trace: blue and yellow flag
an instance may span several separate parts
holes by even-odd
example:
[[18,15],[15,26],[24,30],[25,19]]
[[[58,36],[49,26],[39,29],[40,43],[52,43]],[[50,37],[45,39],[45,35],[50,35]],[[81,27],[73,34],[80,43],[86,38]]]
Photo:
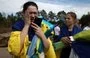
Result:
[[42,30],[43,30],[47,38],[48,37],[50,36],[52,31],[54,27],[54,25],[50,23],[50,22],[46,20],[42,20],[41,27],[42,25]]

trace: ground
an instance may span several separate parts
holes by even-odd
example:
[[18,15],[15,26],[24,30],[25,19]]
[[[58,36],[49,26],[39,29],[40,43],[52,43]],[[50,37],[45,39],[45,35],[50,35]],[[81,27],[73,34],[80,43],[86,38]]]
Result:
[[0,28],[0,58],[12,58],[12,57],[9,53],[7,49],[8,41],[10,35],[11,29],[12,28]]
[[0,47],[0,58],[12,58],[12,55],[9,54],[7,48],[8,47]]

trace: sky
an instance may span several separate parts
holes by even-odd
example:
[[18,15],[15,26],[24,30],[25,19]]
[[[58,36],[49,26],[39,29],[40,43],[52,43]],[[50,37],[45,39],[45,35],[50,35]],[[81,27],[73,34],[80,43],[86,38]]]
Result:
[[22,7],[25,2],[29,1],[33,1],[37,3],[39,7],[39,11],[40,10],[44,9],[47,13],[50,11],[52,11],[57,14],[60,10],[61,11],[65,10],[63,11],[68,12],[72,11],[76,13],[78,18],[82,18],[80,17],[84,14],[88,14],[86,13],[90,12],[90,0],[0,0],[0,12],[10,13],[9,14],[11,13],[15,13],[22,10]]

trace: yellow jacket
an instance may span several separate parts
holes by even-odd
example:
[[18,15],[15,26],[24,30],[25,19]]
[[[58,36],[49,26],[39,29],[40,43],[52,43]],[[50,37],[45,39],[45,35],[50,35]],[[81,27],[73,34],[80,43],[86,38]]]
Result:
[[[26,53],[27,49],[31,42],[28,40],[28,34],[26,37],[24,42],[24,46],[21,52],[22,53],[18,53],[20,52],[20,31],[13,31],[15,32],[11,32],[11,34],[10,38],[8,42],[8,50],[14,57],[15,58],[27,58],[26,55]],[[50,40],[50,39],[47,40],[50,42],[50,46],[48,50],[45,54],[45,58],[56,58],[56,56],[53,48],[52,43]],[[39,41],[39,40],[38,39],[38,41]],[[38,44],[37,45],[38,47]]]

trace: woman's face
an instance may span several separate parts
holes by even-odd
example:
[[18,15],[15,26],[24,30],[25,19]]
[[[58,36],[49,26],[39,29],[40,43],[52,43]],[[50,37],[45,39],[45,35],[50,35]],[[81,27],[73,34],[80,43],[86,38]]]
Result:
[[69,26],[73,25],[74,23],[75,25],[75,19],[69,14],[66,15],[66,19],[65,22],[66,20],[66,25]]
[[36,17],[37,19],[38,13],[38,9],[34,6],[30,5],[27,9],[26,11],[25,9],[25,13],[29,13],[27,14],[30,16],[32,23],[35,19]]

